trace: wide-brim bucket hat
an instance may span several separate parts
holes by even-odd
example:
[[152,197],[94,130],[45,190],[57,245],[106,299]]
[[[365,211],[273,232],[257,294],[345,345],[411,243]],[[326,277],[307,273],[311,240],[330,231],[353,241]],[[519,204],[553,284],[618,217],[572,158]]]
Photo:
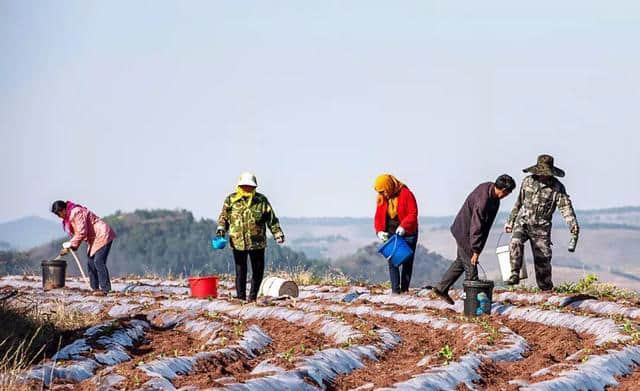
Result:
[[523,172],[538,175],[546,175],[550,176],[563,177],[565,176],[565,172],[561,169],[554,166],[554,158],[550,155],[543,154],[539,156],[537,160],[537,164],[533,166],[523,169]]
[[240,186],[249,186],[256,187],[258,186],[256,176],[253,174],[249,172],[245,172],[240,175],[237,185]]

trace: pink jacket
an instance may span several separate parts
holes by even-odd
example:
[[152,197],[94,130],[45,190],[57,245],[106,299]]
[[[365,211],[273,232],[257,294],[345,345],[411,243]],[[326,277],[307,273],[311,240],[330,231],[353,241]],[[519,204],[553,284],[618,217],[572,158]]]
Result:
[[69,219],[71,227],[71,232],[73,235],[71,239],[71,246],[76,249],[84,239],[88,244],[88,254],[91,258],[96,252],[113,240],[117,236],[111,227],[99,217],[85,207],[77,205],[71,209]]

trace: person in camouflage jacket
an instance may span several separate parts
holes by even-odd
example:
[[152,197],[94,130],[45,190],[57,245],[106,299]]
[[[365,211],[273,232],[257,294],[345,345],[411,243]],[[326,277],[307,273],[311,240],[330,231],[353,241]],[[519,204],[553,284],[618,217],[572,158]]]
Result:
[[267,243],[266,229],[267,225],[278,244],[284,243],[284,235],[275,213],[266,196],[255,191],[257,185],[257,181],[254,175],[249,173],[242,173],[236,191],[226,197],[218,219],[217,236],[223,236],[228,232],[231,246],[233,250],[236,272],[236,284],[237,298],[246,300],[247,258],[251,259],[252,281],[249,300],[255,301],[264,275],[264,256]]
[[522,171],[533,174],[525,178],[522,183],[519,195],[505,226],[505,232],[513,234],[510,242],[511,276],[508,282],[512,286],[519,283],[519,277],[523,259],[524,244],[528,239],[531,244],[534,260],[537,285],[542,290],[549,290],[553,289],[551,260],[552,256],[551,242],[552,214],[558,209],[568,225],[572,234],[572,244],[568,250],[573,251],[579,234],[579,227],[571,201],[564,186],[556,177],[564,177],[564,171],[554,166],[553,157],[548,155],[540,155],[536,165]]

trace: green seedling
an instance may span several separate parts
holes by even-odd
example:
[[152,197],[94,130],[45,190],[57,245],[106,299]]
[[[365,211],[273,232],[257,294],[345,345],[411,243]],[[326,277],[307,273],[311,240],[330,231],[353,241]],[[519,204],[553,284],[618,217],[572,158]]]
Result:
[[293,360],[294,347],[292,347],[284,353],[283,354],[283,358],[288,362],[294,361]]
[[446,365],[453,359],[454,353],[450,346],[447,344],[438,352],[438,356],[442,357],[446,360],[445,361],[444,365]]

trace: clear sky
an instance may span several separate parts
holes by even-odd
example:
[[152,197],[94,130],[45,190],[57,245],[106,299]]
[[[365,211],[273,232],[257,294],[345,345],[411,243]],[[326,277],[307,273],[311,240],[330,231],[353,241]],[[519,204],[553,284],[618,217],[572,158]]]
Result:
[[[568,174],[563,180],[578,209],[640,204],[640,2],[634,0],[610,2],[586,0],[519,2],[507,1],[141,1],[48,1],[0,0],[0,182],[0,222],[27,215],[47,216],[51,201],[70,198],[102,214],[144,208],[187,208],[199,216],[217,217],[224,196],[232,191],[239,172],[249,170],[256,172],[262,190],[282,216],[372,216],[375,196],[371,186],[377,173],[391,172],[407,183],[417,196],[421,215],[454,214],[472,187],[505,172],[522,180],[522,168],[533,164],[538,153],[550,153]],[[502,209],[512,206],[512,196]]]

